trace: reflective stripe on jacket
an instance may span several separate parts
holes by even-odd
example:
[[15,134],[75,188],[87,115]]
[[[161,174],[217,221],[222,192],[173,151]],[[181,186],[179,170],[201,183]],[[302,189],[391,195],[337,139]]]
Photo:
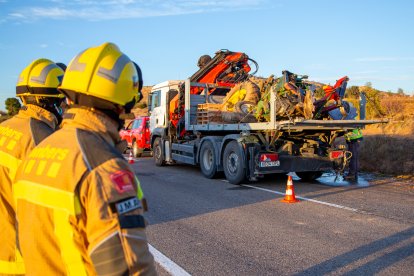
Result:
[[0,251],[0,274],[23,274],[25,273],[23,260],[16,246],[16,222],[15,207],[12,192],[12,183],[21,161],[30,151],[30,150],[53,132],[57,126],[57,121],[54,115],[48,111],[35,105],[27,105],[20,110],[18,114],[12,118],[0,124],[0,214],[1,228],[0,243],[2,248]]
[[116,150],[115,144],[119,137],[116,123],[101,113],[79,108],[71,108],[67,112],[62,123],[62,128],[46,139],[35,148],[24,161],[17,174],[14,193],[17,200],[17,215],[19,222],[19,235],[22,252],[25,259],[26,269],[32,275],[93,275],[97,274],[120,275],[156,275],[152,256],[149,252],[145,230],[145,223],[142,206],[137,197],[137,183],[132,169],[121,153]]

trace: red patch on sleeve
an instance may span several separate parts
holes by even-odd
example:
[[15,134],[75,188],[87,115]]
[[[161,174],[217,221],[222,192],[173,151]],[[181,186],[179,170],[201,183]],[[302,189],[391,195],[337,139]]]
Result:
[[110,177],[112,181],[115,185],[115,187],[119,193],[121,193],[135,191],[134,186],[134,175],[131,171],[121,170],[123,171],[118,171],[110,175]]

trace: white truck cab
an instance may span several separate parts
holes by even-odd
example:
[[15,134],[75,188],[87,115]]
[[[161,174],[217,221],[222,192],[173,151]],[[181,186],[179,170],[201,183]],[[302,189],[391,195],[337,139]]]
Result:
[[178,85],[183,81],[175,80],[169,80],[171,81],[166,81],[158,84],[153,87],[149,95],[148,108],[150,119],[150,132],[153,133],[154,128],[163,128],[167,127],[168,123],[168,118],[167,120],[169,106],[168,105],[168,100],[167,93],[174,90],[178,92]]

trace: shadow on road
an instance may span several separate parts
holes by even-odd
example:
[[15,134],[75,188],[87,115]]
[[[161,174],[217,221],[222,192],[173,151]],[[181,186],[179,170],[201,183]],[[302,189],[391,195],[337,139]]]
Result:
[[141,163],[137,165],[136,173],[140,181],[149,205],[149,211],[146,215],[152,225],[168,222],[201,215],[217,211],[239,207],[265,201],[276,198],[274,194],[266,193],[257,190],[242,186],[229,184],[221,179],[208,179],[203,177],[198,168],[187,165],[178,165],[153,168],[149,168],[150,164]]
[[[405,230],[367,244],[311,267],[296,274],[297,276],[306,275],[322,275],[332,273],[342,268],[343,269],[355,262],[361,262],[366,258],[372,258],[371,254],[378,256],[345,273],[340,273],[343,275],[373,275],[409,257],[414,255],[414,243],[412,239],[414,236],[414,226]],[[401,245],[402,242],[409,243]]]

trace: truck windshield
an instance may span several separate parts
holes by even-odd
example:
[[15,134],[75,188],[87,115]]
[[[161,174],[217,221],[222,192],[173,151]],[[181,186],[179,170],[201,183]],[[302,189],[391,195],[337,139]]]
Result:
[[161,105],[161,100],[160,96],[161,90],[157,90],[150,93],[148,106],[149,110],[147,111],[151,112],[155,108]]

